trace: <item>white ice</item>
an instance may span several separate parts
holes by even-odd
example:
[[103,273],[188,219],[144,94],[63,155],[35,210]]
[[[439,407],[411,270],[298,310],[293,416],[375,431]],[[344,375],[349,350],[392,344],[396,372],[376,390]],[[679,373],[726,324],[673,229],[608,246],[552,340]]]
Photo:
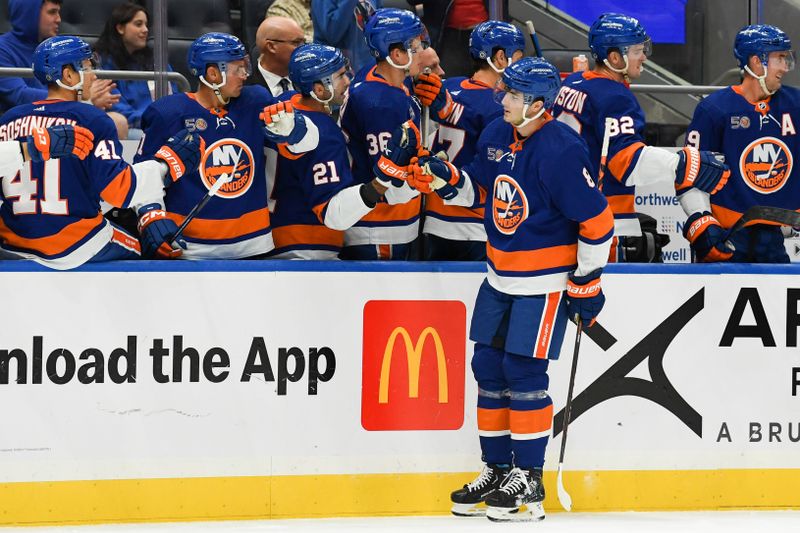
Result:
[[581,533],[715,533],[791,533],[800,531],[800,511],[718,511],[714,512],[604,513],[552,513],[542,522],[530,523],[493,523],[482,517],[460,518],[446,516],[426,517],[352,518],[175,523],[7,528],[0,528],[0,533],[251,533],[412,533],[471,533],[475,532],[508,533],[524,531],[530,533],[560,532]]

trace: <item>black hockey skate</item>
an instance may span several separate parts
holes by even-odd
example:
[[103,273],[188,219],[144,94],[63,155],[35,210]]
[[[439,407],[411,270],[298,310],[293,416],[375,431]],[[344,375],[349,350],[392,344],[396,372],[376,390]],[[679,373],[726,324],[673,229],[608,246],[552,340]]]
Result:
[[541,520],[545,518],[543,502],[545,496],[541,469],[525,470],[516,467],[508,473],[499,488],[493,491],[486,497],[485,502],[487,506],[486,517],[493,521],[530,521]]
[[508,474],[510,470],[510,466],[501,467],[493,464],[485,464],[482,470],[475,480],[463,486],[464,487],[451,493],[451,500],[453,504],[451,510],[452,514],[459,516],[484,516],[486,511],[484,507],[478,508],[477,505],[485,501],[486,496],[491,492],[500,487],[501,482]]

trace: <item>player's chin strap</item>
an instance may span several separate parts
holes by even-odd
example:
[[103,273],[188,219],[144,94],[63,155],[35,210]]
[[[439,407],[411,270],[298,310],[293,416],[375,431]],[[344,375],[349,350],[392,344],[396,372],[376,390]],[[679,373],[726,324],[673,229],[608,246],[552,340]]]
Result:
[[533,121],[541,117],[546,111],[544,105],[534,116],[526,118],[529,109],[533,102],[531,103],[525,103],[523,107],[522,113],[523,119],[519,122],[513,124],[516,129],[520,130],[526,126]]
[[[500,68],[496,67],[491,57],[487,57],[486,60],[487,62],[490,66],[496,73],[501,74],[504,72],[505,68]],[[510,66],[513,62],[510,57],[507,56],[508,66]]]
[[334,90],[332,82],[322,83],[322,84],[331,95],[326,99],[321,99],[315,94],[313,90],[311,91],[310,96],[315,100],[322,104],[327,108],[330,108],[330,103],[333,99],[335,95],[334,94]]
[[84,72],[81,68],[76,72],[78,72],[79,76],[79,81],[76,85],[69,86],[65,84],[59,79],[56,80],[56,84],[60,87],[72,91],[76,91],[78,102],[83,100],[84,73]]
[[207,81],[203,75],[199,76],[199,80],[213,91],[217,98],[221,103],[223,105],[227,105],[230,99],[223,97],[220,90],[226,83],[227,79],[227,75],[225,69],[220,69],[222,80],[220,84],[214,84]]
[[760,76],[755,74],[749,67],[749,65],[745,65],[744,70],[750,75],[754,77],[758,81],[759,85],[766,95],[771,96],[778,91],[770,91],[767,87],[766,83],[767,71],[767,65],[762,62],[762,66],[764,73]]
[[626,83],[630,83],[630,79],[628,73],[629,64],[627,56],[627,52],[623,57],[625,62],[625,67],[622,69],[617,69],[611,65],[607,58],[603,60],[604,65],[613,72],[617,73],[622,74],[626,82]]
[[407,54],[409,58],[408,62],[404,65],[398,65],[392,61],[388,54],[385,59],[391,66],[397,69],[404,70],[408,70],[413,62],[413,57],[412,53],[410,49],[406,49]]

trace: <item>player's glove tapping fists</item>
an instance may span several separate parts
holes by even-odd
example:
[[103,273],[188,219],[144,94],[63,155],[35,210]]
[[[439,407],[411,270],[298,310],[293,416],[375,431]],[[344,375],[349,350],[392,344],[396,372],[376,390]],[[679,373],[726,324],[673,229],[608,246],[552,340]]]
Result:
[[679,159],[676,169],[675,188],[679,191],[691,187],[695,188],[713,195],[724,187],[730,175],[729,167],[725,164],[723,154],[702,150],[698,150],[692,147],[686,147],[678,152]]
[[453,111],[455,104],[448,90],[443,88],[441,79],[436,73],[421,73],[414,85],[415,96],[417,96],[423,105],[428,107],[437,114],[440,119],[446,119]]
[[413,157],[416,157],[421,149],[421,136],[419,130],[412,120],[408,120],[395,129],[387,144],[387,146],[374,166],[373,170],[378,180],[386,187],[391,186],[400,187],[409,176],[409,165]]
[[191,132],[187,129],[183,129],[178,132],[169,138],[163,146],[155,153],[154,158],[161,161],[166,164],[169,170],[169,174],[173,182],[181,178],[184,174],[192,172],[196,170],[205,151],[205,142],[199,134]]
[[84,127],[65,124],[43,128],[32,128],[31,135],[26,138],[27,150],[32,161],[44,161],[71,156],[75,156],[82,160],[86,158],[92,150],[94,137],[93,133]]
[[292,145],[297,143],[304,138],[307,132],[307,126],[304,119],[300,113],[295,112],[294,108],[291,102],[286,101],[266,106],[258,116],[264,123],[264,134],[270,140],[276,143],[285,143]]

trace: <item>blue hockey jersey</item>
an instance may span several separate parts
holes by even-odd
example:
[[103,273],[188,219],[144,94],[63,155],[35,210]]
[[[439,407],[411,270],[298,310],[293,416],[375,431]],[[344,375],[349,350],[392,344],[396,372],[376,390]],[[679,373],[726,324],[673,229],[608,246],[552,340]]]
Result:
[[589,147],[589,159],[593,175],[597,175],[600,163],[600,155],[607,117],[612,120],[607,161],[607,173],[604,177],[601,187],[614,214],[617,235],[640,235],[641,231],[635,212],[635,188],[624,184],[637,162],[641,149],[645,146],[643,134],[646,119],[640,105],[626,84],[611,79],[593,71],[571,73],[564,81],[553,108],[553,116],[579,133]]
[[[482,189],[487,196],[484,223],[487,235],[488,281],[497,290],[510,294],[530,295],[545,294],[566,289],[567,273],[579,265],[587,273],[606,264],[610,244],[613,234],[613,218],[608,203],[595,184],[585,143],[567,126],[546,115],[548,121],[528,138],[520,138],[515,128],[500,119],[493,121],[484,131],[477,144],[476,157],[462,171],[471,182],[473,190]],[[480,195],[475,194],[473,205]]]
[[153,103],[145,112],[142,119],[142,126],[145,132],[136,160],[150,158],[169,136],[184,128],[196,131],[206,141],[206,152],[202,157],[198,171],[188,173],[166,190],[165,205],[170,217],[179,225],[223,173],[233,174],[233,180],[222,186],[216,195],[189,224],[183,234],[189,247],[182,256],[189,259],[232,259],[256,256],[270,251],[273,247],[267,199],[267,186],[263,126],[259,114],[265,106],[272,104],[276,100],[261,86],[247,86],[223,109],[205,109],[191,92],[167,96]]
[[714,215],[724,227],[730,227],[750,206],[763,205],[795,210],[800,209],[800,177],[793,175],[794,157],[800,154],[800,142],[794,121],[800,119],[800,90],[785,86],[766,100],[751,103],[744,97],[739,86],[732,86],[711,94],[698,104],[686,136],[686,144],[702,150],[712,150],[724,154],[732,173],[725,187],[710,198]]
[[[283,254],[290,251],[304,250],[306,257],[325,258],[335,258],[343,245],[344,232],[328,228],[324,223],[328,201],[341,190],[354,184],[344,136],[335,121],[325,113],[309,109],[302,105],[300,95],[296,94],[292,99],[292,105],[317,126],[321,143],[313,150],[296,156],[281,148],[278,158],[274,182],[270,188],[271,220],[275,245],[274,254]],[[321,252],[313,256],[310,252]]]
[[[105,112],[84,103],[59,100],[44,100],[15,107],[0,117],[0,141],[25,139],[34,127],[48,127],[61,124],[81,125],[94,133],[94,150],[85,160],[69,157],[41,162],[26,162],[15,176],[6,176],[2,181],[2,204],[0,208],[0,239],[4,248],[56,269],[74,268],[86,262],[111,241],[114,235],[113,226],[101,215],[101,201],[120,208],[128,207],[134,199],[138,187],[136,174],[122,158],[122,149],[114,124]],[[139,245],[133,241],[131,249]]]
[[[433,144],[433,152],[446,151],[449,160],[456,166],[460,167],[470,163],[476,154],[476,145],[481,133],[490,122],[503,115],[503,107],[494,101],[493,88],[478,81],[461,77],[445,79],[443,85],[449,92],[456,105],[449,118],[439,125]],[[423,231],[446,239],[455,240],[486,241],[486,235],[482,222],[484,214],[483,206],[472,208],[446,205],[437,195],[429,195],[426,205],[426,219]]]
[[[352,173],[356,183],[366,183],[374,178],[373,167],[385,149],[393,131],[407,120],[412,119],[419,126],[420,108],[418,102],[412,97],[406,87],[399,88],[391,85],[372,68],[361,73],[350,87],[341,111],[340,124],[345,137],[352,160]],[[420,197],[409,190],[408,201],[394,204],[387,194],[388,203],[379,203],[376,208],[345,233],[345,245],[388,244],[402,244],[411,242],[417,237],[420,208]],[[405,184],[402,189],[409,189]]]

